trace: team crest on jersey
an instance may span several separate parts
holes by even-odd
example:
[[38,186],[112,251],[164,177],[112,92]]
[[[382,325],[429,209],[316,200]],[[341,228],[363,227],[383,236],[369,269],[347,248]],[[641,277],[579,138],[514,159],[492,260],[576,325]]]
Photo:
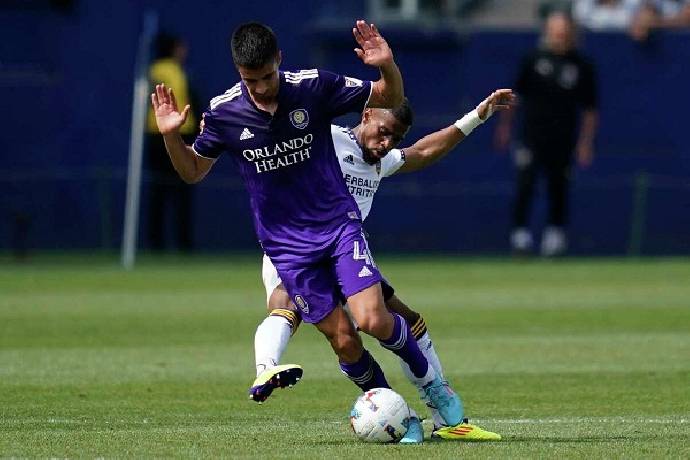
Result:
[[345,79],[346,87],[359,87],[363,86],[363,81],[355,78],[349,77],[346,76]]
[[578,69],[575,65],[569,64],[563,66],[560,76],[559,81],[561,86],[566,89],[570,89],[574,88],[577,83],[578,78],[579,74]]
[[300,295],[296,295],[294,299],[295,303],[298,307],[303,313],[308,314],[309,312],[309,308],[308,304],[304,298]]
[[303,129],[307,126],[309,122],[309,118],[308,113],[305,109],[297,109],[290,112],[289,117],[291,122],[295,127],[299,129]]

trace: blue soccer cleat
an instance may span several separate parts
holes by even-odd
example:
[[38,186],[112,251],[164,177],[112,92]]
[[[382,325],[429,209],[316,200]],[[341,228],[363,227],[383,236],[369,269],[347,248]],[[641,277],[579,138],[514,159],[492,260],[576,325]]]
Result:
[[408,429],[405,435],[398,443],[405,444],[419,444],[423,443],[424,437],[424,433],[423,428],[420,421],[418,417],[413,415],[409,418],[409,422]]
[[463,419],[464,411],[462,403],[458,395],[451,389],[449,385],[436,376],[434,380],[423,387],[426,402],[429,407],[437,410],[448,426],[454,426],[460,424]]

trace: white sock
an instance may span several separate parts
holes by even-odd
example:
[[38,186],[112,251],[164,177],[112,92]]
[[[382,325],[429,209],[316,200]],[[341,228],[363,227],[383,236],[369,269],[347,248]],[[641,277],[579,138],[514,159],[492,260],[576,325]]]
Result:
[[417,341],[420,349],[427,360],[433,367],[440,379],[445,381],[445,380],[441,363],[431,340],[428,332],[424,332],[426,333],[419,339]]
[[436,375],[437,375],[432,365],[429,364],[427,372],[424,376],[420,378],[415,376],[406,362],[400,359],[400,363],[402,371],[408,379],[413,385],[417,387],[420,397],[424,395],[423,387],[435,379]]
[[[443,370],[428,333],[427,331],[421,338],[417,340],[420,349],[432,368],[434,369],[436,374],[444,381]],[[425,396],[425,393],[423,389],[423,385],[419,385],[415,382],[419,381],[412,373],[409,367],[404,361],[400,360],[401,367],[403,372],[410,382],[417,386],[418,392],[422,400]],[[431,413],[435,428],[446,425],[445,421],[436,408],[429,408]]]
[[286,318],[279,316],[267,316],[257,328],[255,335],[255,354],[256,372],[257,376],[265,370],[276,366],[280,361],[280,359],[288,344],[292,331],[290,324]]

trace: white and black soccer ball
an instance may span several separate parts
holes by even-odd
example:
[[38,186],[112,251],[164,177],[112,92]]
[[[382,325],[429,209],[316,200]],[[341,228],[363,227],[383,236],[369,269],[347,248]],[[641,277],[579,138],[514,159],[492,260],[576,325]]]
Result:
[[357,398],[351,411],[350,420],[353,431],[362,441],[383,443],[399,441],[406,434],[409,424],[410,410],[404,398],[389,388],[375,388],[364,393]]

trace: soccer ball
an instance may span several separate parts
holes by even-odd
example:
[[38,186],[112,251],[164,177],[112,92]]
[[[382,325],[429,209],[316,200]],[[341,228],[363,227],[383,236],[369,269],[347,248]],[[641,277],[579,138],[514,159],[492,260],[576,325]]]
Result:
[[410,414],[410,410],[407,404],[401,396],[389,388],[375,388],[366,392],[357,398],[351,411],[350,420],[353,431],[361,440],[368,442],[397,442],[404,436],[408,429]]

